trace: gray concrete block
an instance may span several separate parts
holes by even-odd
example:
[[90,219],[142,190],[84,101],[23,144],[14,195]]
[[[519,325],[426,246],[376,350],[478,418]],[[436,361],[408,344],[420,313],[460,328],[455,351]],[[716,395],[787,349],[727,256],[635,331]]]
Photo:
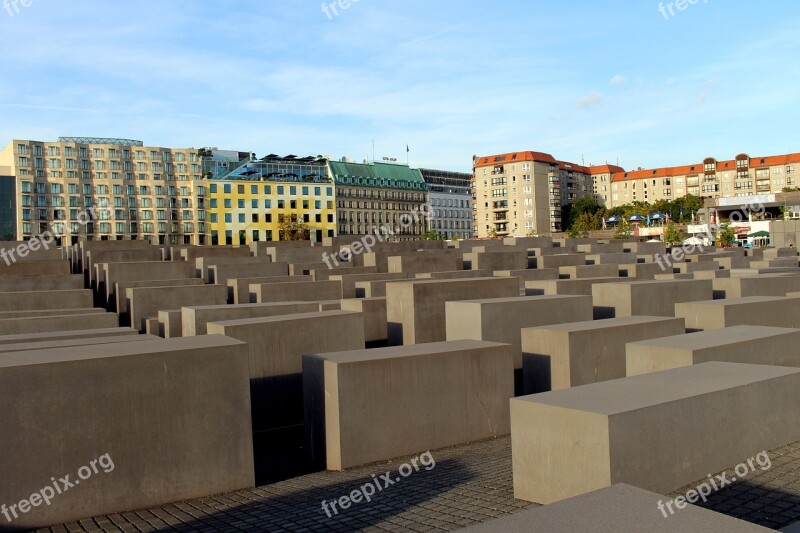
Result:
[[446,323],[445,302],[472,299],[518,297],[519,293],[519,281],[515,278],[477,278],[462,280],[418,280],[392,283],[387,286],[387,316],[389,331],[389,340],[391,345],[408,345],[442,341],[446,340]]
[[740,325],[755,325],[791,328],[800,328],[800,297],[751,296],[742,298],[681,303],[675,306],[676,316],[686,319],[686,327],[691,330],[705,330],[718,329]]
[[97,313],[93,312],[86,314],[79,314],[47,316],[24,318],[17,318],[0,320],[0,336],[13,335],[34,334],[38,333],[88,329],[116,328],[120,326],[118,316],[113,313]]
[[125,342],[137,342],[158,340],[160,337],[149,335],[140,335],[120,335],[105,337],[82,338],[29,342],[24,342],[0,345],[0,357],[6,353],[41,350],[79,346],[110,345]]
[[302,360],[303,354],[342,350],[363,349],[365,344],[363,319],[359,313],[333,311],[320,313],[310,313],[208,323],[208,333],[224,335],[247,342],[254,431],[279,428],[303,423]]
[[589,265],[567,266],[559,267],[558,271],[560,279],[600,278],[607,277],[619,277],[619,270],[620,266],[615,263],[610,264],[597,264]]
[[720,472],[761,452],[800,440],[800,411],[793,409],[775,409],[776,405],[796,405],[800,400],[800,369],[782,367],[715,362],[518,398],[511,399],[512,455],[515,498],[546,504],[620,483],[626,483],[662,494],[666,494],[715,472]]
[[383,298],[373,298],[345,299],[341,300],[341,310],[361,313],[364,321],[365,343],[388,343],[387,310],[386,297]]
[[527,296],[542,295],[592,295],[592,287],[599,284],[614,283],[621,283],[629,281],[628,279],[616,277],[609,277],[605,278],[592,278],[525,281],[525,292]]
[[78,290],[12,292],[0,293],[0,311],[18,311],[64,309],[93,308],[93,300],[92,291],[85,289]]
[[512,369],[514,360],[509,345],[475,341],[456,341],[410,346],[307,355],[303,361],[307,437],[312,455],[319,464],[324,456],[329,470],[340,470],[415,453],[484,439],[509,433],[508,401],[513,395]]
[[116,327],[111,328],[57,331],[34,333],[29,333],[13,335],[0,335],[0,346],[11,344],[33,342],[43,342],[67,339],[78,339],[117,336],[136,336],[140,333],[132,328]]
[[533,532],[572,533],[589,529],[594,533],[633,533],[637,532],[662,533],[684,533],[694,531],[708,533],[766,533],[772,530],[694,505],[689,505],[680,510],[673,507],[674,515],[667,510],[665,514],[659,510],[659,504],[666,509],[667,498],[662,495],[620,483],[612,486],[537,508],[520,512],[463,529],[461,533],[529,533]]
[[[117,283],[164,280],[174,280],[190,278],[195,278],[193,265],[182,262],[132,262],[128,263],[109,263],[101,265],[104,271],[106,298],[108,302],[117,302]],[[124,300],[124,289],[122,295]],[[136,285],[127,285],[131,287]]]
[[800,291],[800,275],[760,275],[756,277],[739,277],[727,279],[716,279],[712,281],[715,298],[739,298],[751,296],[784,296],[790,292]]
[[[252,487],[254,483],[247,363],[244,344],[224,337],[196,337],[183,339],[119,343],[111,351],[104,345],[9,353],[0,358],[0,403],[16,408],[0,410],[0,424],[14,439],[0,439],[0,454],[4,459],[4,472],[0,490],[0,502],[17,502],[40,490],[53,477],[70,476],[71,481],[81,483],[53,498],[49,505],[39,505],[13,522],[15,528],[39,528],[91,516],[111,514]],[[84,480],[78,480],[79,469],[107,455],[96,472]]]
[[596,319],[609,318],[617,318],[627,316],[675,316],[675,304],[685,302],[709,300],[713,299],[712,280],[656,280],[654,281],[636,281],[613,284],[597,284],[592,287],[592,291]]
[[183,307],[181,311],[182,327],[183,336],[207,335],[207,323],[252,318],[256,318],[314,312],[319,311],[319,304],[315,302],[281,302],[275,303],[228,305],[200,306],[193,306]]
[[[240,264],[210,265],[208,268],[208,276],[209,282],[220,285],[226,285],[228,280],[236,278],[271,277],[282,276],[288,276],[289,266],[287,263],[282,263],[260,262],[262,263]],[[262,260],[261,258],[243,258]]]
[[254,278],[236,278],[227,280],[228,292],[228,302],[235,304],[246,304],[250,303],[250,295],[249,288],[251,284],[282,283],[286,283],[309,282],[314,281],[312,276],[304,275],[298,276],[282,276]]
[[176,310],[158,310],[159,337],[168,339],[173,338],[178,338],[183,336],[182,331],[182,320],[181,309]]
[[800,341],[800,330],[784,328],[745,325],[694,333],[687,335],[674,336],[629,343],[626,348],[627,376],[633,376],[715,361],[794,367],[800,367],[800,355],[795,348]]
[[526,328],[521,331],[523,360],[523,393],[530,394],[561,389],[626,377],[626,343],[642,340],[685,334],[684,320],[679,318],[634,316],[603,320],[553,324],[539,327]]
[[377,281],[389,281],[402,279],[406,279],[409,277],[407,273],[385,273],[363,274],[345,274],[337,273],[329,276],[329,281],[340,281],[342,288],[342,295],[343,299],[357,298],[356,284],[360,282]]
[[476,300],[450,301],[446,302],[446,340],[451,341],[465,339],[489,341],[510,344],[514,350],[514,369],[522,369],[522,329],[528,327],[593,320],[592,298],[588,296],[569,296],[557,295],[551,296],[517,297]]
[[180,278],[182,279],[129,281],[116,283],[116,287],[114,293],[114,306],[110,309],[116,311],[121,317],[121,321],[126,324],[130,323],[127,294],[127,289],[146,287],[154,288],[159,286],[163,288],[185,286],[200,286],[204,285],[203,280],[198,278]]
[[316,282],[251,284],[249,289],[250,293],[250,303],[262,303],[277,302],[338,300],[342,299],[342,282],[331,280]]
[[387,266],[389,273],[404,273],[410,276],[420,273],[427,272],[448,271],[463,270],[463,264],[462,259],[457,254],[441,254],[443,253],[431,254],[416,253],[414,254],[394,256],[388,257]]
[[125,289],[131,321],[131,326],[145,332],[144,320],[157,317],[159,310],[166,310],[179,309],[184,306],[201,305],[224,305],[227,301],[227,288],[219,285],[204,285],[200,286],[175,286],[167,288],[159,287],[142,287]]
[[48,291],[75,290],[79,290],[84,288],[84,283],[83,276],[79,275],[33,275],[29,276],[22,276],[0,277],[0,293],[13,292]]

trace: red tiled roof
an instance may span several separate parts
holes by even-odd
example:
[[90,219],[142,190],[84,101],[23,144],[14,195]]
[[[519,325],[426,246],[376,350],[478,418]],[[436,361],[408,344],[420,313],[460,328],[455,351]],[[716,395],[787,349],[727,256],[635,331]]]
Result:
[[[480,157],[475,160],[475,168],[479,168],[517,162],[522,162],[531,161],[555,164],[560,163],[550,154],[528,151],[516,152]],[[498,158],[505,158],[499,162],[494,160]]]
[[589,171],[592,175],[596,174],[611,173],[624,173],[625,169],[621,167],[614,165],[604,164],[606,165],[597,165],[589,167]]
[[[640,170],[629,172],[615,172],[612,177],[612,182],[618,182],[642,179],[672,177],[704,173],[704,163],[698,163],[693,165]],[[800,163],[800,153],[765,157],[758,157],[750,158],[750,167],[755,168],[759,167],[774,166],[796,163]],[[716,161],[716,171],[722,171],[736,169],[736,160]]]
[[800,153],[772,156],[760,158],[751,158],[750,163],[750,167],[771,166],[776,166],[796,163],[800,163]]

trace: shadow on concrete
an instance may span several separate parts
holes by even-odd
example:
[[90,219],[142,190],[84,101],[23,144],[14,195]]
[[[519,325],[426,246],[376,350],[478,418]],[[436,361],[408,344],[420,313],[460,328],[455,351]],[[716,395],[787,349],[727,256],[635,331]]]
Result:
[[[458,487],[476,477],[460,459],[438,461],[432,470],[426,471],[423,467],[403,479],[397,472],[403,461],[358,468],[360,475],[354,477],[352,473],[325,472],[310,477],[296,479],[294,485],[308,484],[307,488],[289,492],[282,490],[278,493],[262,496],[259,500],[241,504],[234,502],[255,497],[252,493],[241,491],[211,498],[203,498],[203,507],[222,507],[221,501],[231,501],[231,506],[181,524],[162,528],[156,531],[185,532],[223,530],[269,531],[352,531],[367,528],[402,514]],[[335,513],[328,507],[330,516],[323,510],[322,503],[340,499],[368,485],[373,485],[388,471],[394,483],[376,492],[369,502],[363,500]],[[262,486],[259,493],[269,492],[270,486]],[[377,482],[383,485],[386,480]]]
[[[699,501],[694,505],[716,512],[755,524],[772,529],[780,529],[800,521],[800,494],[794,494],[766,486],[755,480],[750,480],[745,478],[713,492],[708,498],[706,502]],[[671,498],[680,494],[682,495],[700,485],[701,481],[696,484],[688,486],[670,494]]]

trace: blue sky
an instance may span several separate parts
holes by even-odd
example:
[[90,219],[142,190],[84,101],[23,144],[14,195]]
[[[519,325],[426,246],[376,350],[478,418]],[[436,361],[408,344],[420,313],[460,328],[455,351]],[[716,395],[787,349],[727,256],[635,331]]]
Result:
[[371,157],[374,138],[377,158],[388,156],[404,161],[409,144],[411,165],[469,171],[472,156],[526,149],[549,152],[559,159],[598,164],[617,161],[627,169],[699,162],[708,155],[724,160],[744,151],[755,156],[800,152],[797,129],[800,121],[800,9],[795,1],[747,2],[701,0],[665,20],[656,1],[554,2],[525,1],[465,2],[426,0],[362,0],[328,18],[317,0],[134,0],[129,2],[36,0],[28,7],[0,9],[0,145],[15,137],[52,141],[61,134],[137,138],[152,146],[212,146],[266,153]]

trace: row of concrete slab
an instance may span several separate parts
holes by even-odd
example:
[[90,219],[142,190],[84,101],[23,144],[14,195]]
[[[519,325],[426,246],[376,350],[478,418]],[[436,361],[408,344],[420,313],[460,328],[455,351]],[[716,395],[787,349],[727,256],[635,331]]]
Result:
[[[14,438],[0,444],[9,472],[0,488],[0,502],[20,501],[53,476],[68,474],[105,453],[114,458],[115,468],[14,522],[27,528],[176,501],[252,486],[298,468],[339,470],[507,434],[512,435],[515,496],[545,505],[622,482],[662,494],[769,449],[800,439],[795,397],[799,378],[800,270],[793,250],[704,250],[662,267],[665,247],[656,243],[530,238],[501,241],[463,241],[448,249],[444,243],[384,243],[344,264],[338,256],[346,239],[315,247],[307,243],[258,243],[249,248],[154,247],[140,242],[86,242],[0,268],[0,391],[4,426]],[[637,489],[616,487],[590,497],[614,499]],[[631,505],[647,496],[629,494]]]

